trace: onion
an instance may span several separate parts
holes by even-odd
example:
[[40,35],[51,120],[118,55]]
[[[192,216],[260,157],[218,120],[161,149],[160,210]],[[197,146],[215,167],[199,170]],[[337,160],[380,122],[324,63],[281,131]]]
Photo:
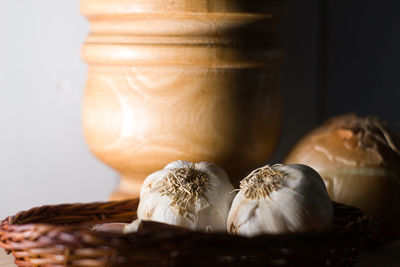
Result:
[[325,182],[330,198],[334,201],[358,207],[374,217],[380,223],[385,234],[400,234],[400,151],[399,138],[375,117],[360,118],[353,114],[348,114],[333,118],[311,132],[300,140],[286,158],[285,163],[289,164],[298,163],[308,165],[318,171]]

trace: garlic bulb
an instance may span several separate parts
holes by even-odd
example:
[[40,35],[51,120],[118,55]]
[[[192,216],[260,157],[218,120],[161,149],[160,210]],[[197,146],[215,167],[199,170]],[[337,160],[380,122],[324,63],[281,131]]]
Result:
[[[202,231],[226,231],[226,222],[230,206],[235,195],[231,193],[234,189],[225,171],[216,165],[211,163],[204,162],[196,163],[192,163],[184,161],[176,161],[169,164],[162,170],[156,172],[148,176],[145,180],[142,186],[140,196],[140,202],[138,208],[138,219],[156,221]],[[134,226],[133,229],[138,227]]]
[[228,217],[227,228],[230,233],[249,236],[255,236],[263,233],[274,234],[290,233],[312,231],[319,231],[326,228],[331,224],[333,217],[333,205],[328,195],[322,179],[317,172],[308,166],[297,164],[291,165],[275,165],[271,166],[267,165],[252,172],[240,182],[240,190],[234,199]]
[[398,137],[394,134],[381,122],[376,118],[361,118],[353,114],[349,114],[333,118],[307,135],[295,146],[286,159],[284,163],[299,163],[309,165],[320,173],[325,182],[329,194],[332,200],[357,207],[378,220],[383,225],[382,229],[390,234],[396,232],[400,234],[399,226],[400,212],[400,143]]

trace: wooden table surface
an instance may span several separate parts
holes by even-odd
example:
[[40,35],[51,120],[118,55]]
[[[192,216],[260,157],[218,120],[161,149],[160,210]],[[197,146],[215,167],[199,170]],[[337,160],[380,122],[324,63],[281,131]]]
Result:
[[[385,267],[400,266],[400,239],[396,241],[383,247],[367,253],[361,256],[359,261],[356,267],[365,267],[374,266]],[[13,267],[17,266],[13,263],[13,259],[12,255],[7,255],[3,249],[0,249],[0,267]]]

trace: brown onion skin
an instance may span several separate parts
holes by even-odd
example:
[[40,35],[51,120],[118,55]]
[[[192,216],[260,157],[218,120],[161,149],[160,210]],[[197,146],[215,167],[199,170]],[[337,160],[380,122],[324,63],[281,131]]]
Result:
[[375,118],[360,118],[353,114],[349,114],[333,118],[309,133],[299,141],[285,159],[285,164],[291,164],[298,163],[308,165],[320,173],[326,184],[329,195],[333,201],[358,207],[381,223],[381,228],[385,235],[400,235],[400,156],[398,152],[398,138],[385,127]]

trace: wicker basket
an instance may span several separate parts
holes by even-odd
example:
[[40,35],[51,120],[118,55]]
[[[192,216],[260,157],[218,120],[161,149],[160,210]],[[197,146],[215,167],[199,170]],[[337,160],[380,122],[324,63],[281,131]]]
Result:
[[205,234],[163,224],[151,222],[144,223],[143,227],[138,233],[125,235],[117,232],[98,231],[105,225],[115,226],[119,224],[107,224],[130,222],[136,217],[137,200],[115,202],[44,206],[21,212],[2,221],[0,227],[0,246],[14,255],[16,264],[20,266],[175,266],[289,266],[297,265],[318,266],[324,265],[333,266],[349,266],[354,264],[357,254],[368,246],[377,234],[377,225],[371,218],[364,216],[362,212],[355,208],[335,203],[335,216],[333,225],[325,234],[313,234],[267,235],[250,238],[220,234]]

